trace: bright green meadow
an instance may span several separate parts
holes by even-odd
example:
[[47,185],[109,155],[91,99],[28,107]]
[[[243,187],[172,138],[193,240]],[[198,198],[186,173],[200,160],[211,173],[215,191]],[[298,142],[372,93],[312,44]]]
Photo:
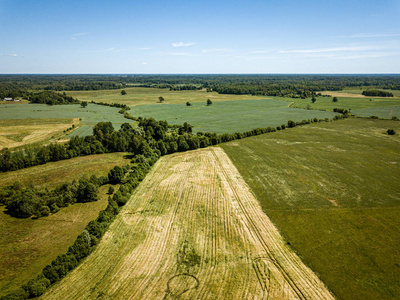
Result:
[[207,132],[226,133],[243,132],[262,127],[275,127],[284,124],[286,125],[288,120],[299,121],[316,118],[320,119],[333,118],[336,114],[331,112],[308,110],[293,108],[288,107],[288,103],[283,101],[269,99],[259,100],[228,101],[216,102],[209,106],[204,103],[193,103],[190,107],[183,104],[159,104],[131,107],[130,114],[134,116],[152,117],[158,120],[166,120],[171,124],[182,124],[186,122],[194,126],[194,132]]
[[[339,299],[400,299],[400,149],[400,122],[396,121],[351,118],[327,123],[323,122],[234,141],[221,145],[232,160],[255,194],[266,213],[277,226],[287,241],[301,257],[307,265],[311,267]],[[386,130],[392,127],[397,133],[393,136],[388,136]]]

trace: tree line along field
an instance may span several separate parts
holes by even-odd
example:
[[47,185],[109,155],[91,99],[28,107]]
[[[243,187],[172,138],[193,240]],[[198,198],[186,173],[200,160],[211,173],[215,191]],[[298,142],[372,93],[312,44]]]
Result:
[[384,120],[371,120],[352,118],[330,123],[320,123],[231,142],[221,145],[255,194],[262,207],[286,239],[309,267],[314,270],[338,299],[394,299],[400,297],[400,244],[398,236],[400,228],[400,220],[398,216],[400,212],[400,139],[398,135],[390,136],[386,134],[387,128],[393,128],[396,132],[400,132],[400,122]]
[[40,299],[223,299],[333,299],[332,295],[310,269],[306,267],[285,242],[265,214],[231,162],[220,147],[211,147],[204,149],[166,156],[159,160],[119,214],[93,253],[73,271],[47,291]]
[[[5,213],[4,207],[0,207],[0,226],[2,230],[0,237],[0,246],[1,250],[0,261],[0,296],[4,295],[33,278],[50,262],[58,255],[64,253],[89,222],[97,217],[99,212],[107,206],[107,191],[109,184],[101,187],[99,192],[100,200],[96,202],[84,203],[77,203],[62,209],[57,213],[44,218],[36,219],[22,219],[14,218]],[[73,158],[66,160],[6,173],[0,173],[0,188],[10,185],[17,181],[27,185],[33,183],[37,186],[42,187],[53,188],[65,182],[69,182],[84,176],[89,177],[93,175],[99,176],[106,175],[113,166],[126,164],[129,160],[124,158],[125,153],[112,153]]]

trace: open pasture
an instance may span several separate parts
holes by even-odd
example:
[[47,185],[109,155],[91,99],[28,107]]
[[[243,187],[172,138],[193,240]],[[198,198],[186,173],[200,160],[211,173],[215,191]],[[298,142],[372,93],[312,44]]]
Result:
[[[42,269],[60,254],[64,253],[86,226],[88,222],[96,218],[101,210],[107,206],[107,192],[109,185],[100,187],[100,200],[96,202],[74,204],[62,209],[54,215],[37,219],[20,219],[12,217],[4,213],[5,208],[0,206],[0,227],[2,231],[0,238],[0,296],[4,295],[35,277]],[[85,175],[89,177],[93,174],[97,176],[106,176],[109,170],[115,165],[123,165],[129,162],[122,153],[113,153],[74,158],[69,160],[54,162],[21,170],[4,173],[0,173],[0,187],[10,185],[17,180],[25,184],[34,183],[39,186],[53,188],[64,182],[69,182]]]
[[400,118],[400,105],[398,106],[392,106],[382,107],[370,108],[354,110],[351,112],[357,116],[364,117],[376,116],[380,118],[386,119],[390,119],[394,117]]
[[338,299],[400,299],[400,244],[399,240],[400,222],[398,216],[400,212],[400,135],[389,136],[385,133],[388,128],[393,128],[396,132],[400,132],[400,122],[385,120],[375,120],[352,118],[334,122],[315,124],[230,142],[222,146],[259,200],[262,207],[283,235],[308,266],[316,272]]
[[216,147],[165,156],[159,160],[119,214],[93,253],[78,267],[46,292],[40,299],[248,299],[333,299],[332,295],[314,273],[306,267],[288,246],[265,214],[231,162],[221,148]]
[[333,97],[316,97],[316,102],[314,103],[311,102],[311,98],[303,99],[298,98],[294,99],[290,98],[276,98],[285,101],[293,102],[292,107],[307,108],[319,110],[326,110],[331,111],[335,108],[343,108],[349,110],[350,108],[352,113],[354,110],[370,108],[376,108],[392,106],[400,106],[400,99],[396,98],[383,98],[361,97],[343,97],[337,94],[338,102],[332,102]]
[[90,101],[110,103],[122,103],[131,106],[155,104],[160,96],[164,97],[165,103],[174,104],[184,104],[189,101],[190,103],[195,102],[199,102],[206,103],[207,99],[217,102],[219,101],[242,100],[250,100],[266,98],[262,96],[240,95],[219,94],[215,92],[207,92],[205,89],[193,91],[171,91],[168,89],[153,88],[133,87],[124,88],[127,94],[125,95],[121,95],[122,89],[110,90],[86,91],[65,91],[66,94],[82,101]]
[[42,104],[19,104],[17,105],[11,104],[0,106],[0,120],[32,119],[46,119],[50,118],[55,119],[76,118],[80,119],[80,127],[73,131],[68,137],[71,137],[77,135],[83,135],[92,134],[92,127],[99,122],[107,122],[109,121],[113,123],[114,128],[119,129],[121,124],[129,122],[131,121],[124,118],[123,115],[118,113],[119,108],[97,105],[89,103],[87,107],[83,108],[79,105],[53,105],[53,106]]
[[[366,87],[362,89],[352,88],[346,88],[340,91],[321,91],[321,94],[325,95],[329,95],[339,97],[362,97],[371,98],[370,96],[366,96],[362,95],[362,91],[370,89]],[[400,96],[400,91],[398,90],[378,89],[381,90],[390,92],[395,96],[393,97],[399,98]]]
[[204,103],[194,103],[191,107],[184,104],[158,104],[132,107],[130,114],[134,116],[153,117],[157,120],[166,120],[171,124],[183,124],[185,121],[194,126],[193,131],[225,133],[243,132],[262,127],[275,127],[284,124],[286,125],[288,120],[299,121],[316,118],[320,119],[329,118],[333,118],[336,114],[331,112],[307,110],[292,108],[288,107],[288,102],[270,99],[252,100],[234,101],[216,102],[209,106]]
[[63,136],[64,131],[73,125],[77,126],[79,123],[79,118],[51,118],[49,119],[24,119],[0,120],[0,149],[17,147],[40,142],[45,141],[53,140],[57,137]]

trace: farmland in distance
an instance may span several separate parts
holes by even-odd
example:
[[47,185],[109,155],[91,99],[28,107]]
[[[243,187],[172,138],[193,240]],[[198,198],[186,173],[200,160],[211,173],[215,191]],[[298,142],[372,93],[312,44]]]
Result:
[[257,299],[333,299],[332,295],[310,269],[306,267],[288,246],[265,214],[231,162],[220,147],[210,148],[164,156],[158,161],[117,217],[93,253],[80,265],[41,297],[41,299],[97,299]]
[[257,197],[264,210],[308,266],[315,271],[339,299],[391,299],[400,297],[400,249],[398,234],[400,227],[400,220],[398,216],[400,212],[400,135],[390,136],[385,133],[388,128],[393,128],[396,132],[400,132],[400,122],[384,120],[368,120],[351,118],[335,122],[320,123],[231,142],[222,146]]

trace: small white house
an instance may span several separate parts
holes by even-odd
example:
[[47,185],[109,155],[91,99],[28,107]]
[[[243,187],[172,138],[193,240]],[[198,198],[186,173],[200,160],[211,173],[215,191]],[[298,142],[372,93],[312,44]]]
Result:
[[13,98],[4,98],[4,101],[14,101]]

